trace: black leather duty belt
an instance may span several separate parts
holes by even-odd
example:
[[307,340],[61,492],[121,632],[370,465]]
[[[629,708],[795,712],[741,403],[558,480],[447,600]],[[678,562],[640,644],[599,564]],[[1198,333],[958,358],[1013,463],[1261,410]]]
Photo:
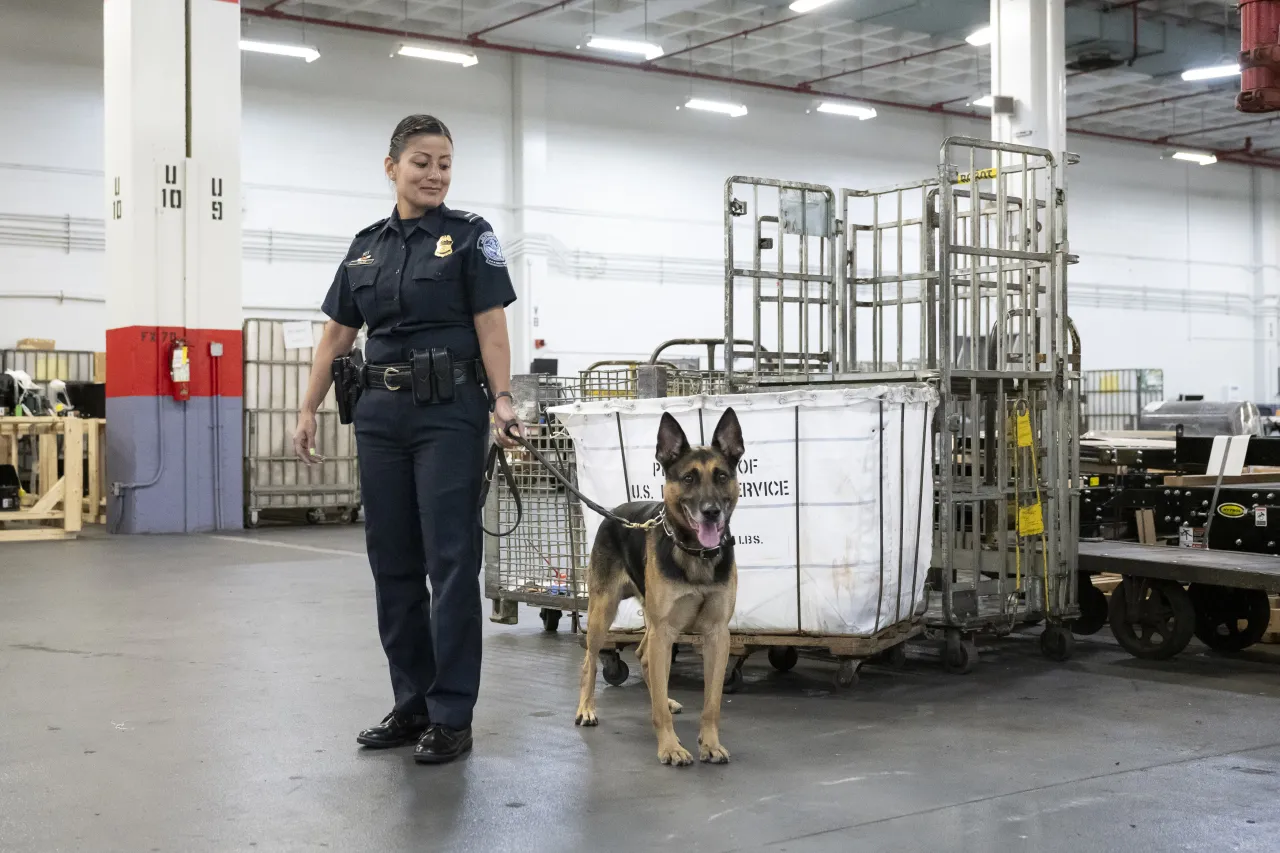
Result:
[[[408,362],[382,365],[366,364],[361,371],[361,387],[369,389],[396,391],[411,391],[411,366]],[[452,369],[455,386],[471,384],[480,384],[482,380],[482,362],[476,359],[453,362]]]

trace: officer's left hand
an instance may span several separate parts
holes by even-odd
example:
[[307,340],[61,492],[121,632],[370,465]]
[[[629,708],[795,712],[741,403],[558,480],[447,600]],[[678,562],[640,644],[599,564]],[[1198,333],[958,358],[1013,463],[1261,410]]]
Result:
[[502,447],[507,449],[514,448],[518,444],[506,433],[509,427],[514,424],[519,435],[523,437],[524,433],[523,425],[519,424],[515,414],[514,407],[510,399],[506,397],[500,397],[495,406],[493,422],[496,442]]

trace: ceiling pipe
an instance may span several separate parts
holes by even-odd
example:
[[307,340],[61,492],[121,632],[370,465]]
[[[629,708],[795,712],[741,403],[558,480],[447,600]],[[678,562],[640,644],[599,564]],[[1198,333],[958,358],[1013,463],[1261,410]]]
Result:
[[932,56],[965,47],[967,43],[961,43],[931,50],[894,59],[880,62],[802,82],[798,85],[806,88],[815,84],[824,82],[865,71],[871,70],[907,62]]
[[1270,123],[1280,120],[1280,116],[1273,116],[1266,118],[1249,120],[1221,126],[1171,134],[1160,137],[1159,141],[1166,142],[1170,140],[1189,137],[1216,133],[1222,131]]
[[572,4],[576,0],[561,0],[561,2],[537,9],[468,34],[468,41],[477,41],[482,36],[489,33],[546,13],[563,9]]
[[[412,33],[386,28],[262,10],[241,9],[245,15],[399,38],[410,37],[427,41],[458,46],[476,46],[497,52],[588,64],[619,70],[648,72],[675,78],[700,80],[779,93],[821,97],[886,107],[911,112],[958,117],[980,121],[987,119],[985,115],[924,105],[868,98],[841,93],[824,92],[812,89],[661,67],[650,64],[636,64],[600,57],[494,43]],[[1280,170],[1280,158],[1245,156],[1236,151],[1214,151],[1221,161]],[[1154,139],[1068,128],[1071,133],[1082,136],[1150,146],[1164,147],[1164,143]]]
[[733,39],[746,36],[793,21],[801,17],[801,15],[794,15],[750,28],[669,53],[650,61],[650,63],[666,60]]
[[1218,94],[1225,90],[1219,88],[1214,88],[1160,99],[1129,104],[1070,117],[1069,120],[1076,121],[1087,119],[1099,116],[1112,114],[1148,106],[1160,105],[1213,94]]

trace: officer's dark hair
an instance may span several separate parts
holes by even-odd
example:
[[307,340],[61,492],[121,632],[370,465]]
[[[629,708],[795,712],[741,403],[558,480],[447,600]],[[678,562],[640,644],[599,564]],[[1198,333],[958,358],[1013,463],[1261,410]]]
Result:
[[406,117],[399,122],[391,136],[389,148],[389,156],[393,161],[398,162],[409,140],[414,137],[425,135],[443,136],[452,143],[452,136],[446,125],[434,116],[423,114],[414,114]]

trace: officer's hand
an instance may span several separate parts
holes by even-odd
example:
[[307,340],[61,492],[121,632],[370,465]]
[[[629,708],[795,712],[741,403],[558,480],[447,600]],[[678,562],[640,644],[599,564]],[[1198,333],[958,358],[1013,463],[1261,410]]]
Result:
[[515,414],[514,407],[509,398],[501,396],[496,403],[494,414],[494,425],[495,439],[500,446],[507,449],[514,448],[518,444],[509,436],[507,431],[511,425],[515,425],[518,435],[524,436],[523,425],[519,424]]
[[293,437],[293,445],[295,453],[304,463],[315,464],[321,460],[315,450],[316,421],[314,413],[301,412],[298,421]]

